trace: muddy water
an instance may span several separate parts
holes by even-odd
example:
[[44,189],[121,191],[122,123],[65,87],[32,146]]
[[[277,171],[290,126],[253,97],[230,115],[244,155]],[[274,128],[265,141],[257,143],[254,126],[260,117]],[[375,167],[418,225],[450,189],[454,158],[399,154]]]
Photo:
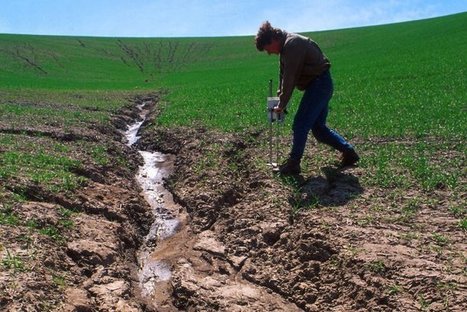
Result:
[[[163,187],[163,181],[170,173],[173,167],[174,156],[164,154],[157,152],[138,151],[144,159],[144,163],[139,169],[136,178],[142,189],[143,194],[151,209],[154,216],[154,220],[149,232],[145,238],[144,243],[138,254],[138,262],[139,268],[138,277],[141,289],[142,295],[147,298],[154,297],[155,293],[160,292],[159,285],[162,289],[166,283],[170,280],[171,276],[170,264],[168,260],[164,259],[164,252],[158,250],[164,241],[173,236],[181,229],[184,218],[180,215],[181,211],[180,207],[174,203],[171,194]],[[139,138],[138,133],[142,125],[146,118],[147,111],[144,106],[148,103],[144,103],[137,108],[140,110],[140,119],[133,124],[128,126],[125,136],[127,140],[127,145],[131,146],[137,142]]]

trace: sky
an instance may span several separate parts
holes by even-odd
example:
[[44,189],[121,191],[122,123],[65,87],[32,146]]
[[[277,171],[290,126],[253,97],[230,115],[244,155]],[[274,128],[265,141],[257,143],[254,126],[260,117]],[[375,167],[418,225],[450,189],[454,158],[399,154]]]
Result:
[[263,1],[249,0],[75,0],[0,0],[0,33],[87,36],[122,37],[200,37],[254,35],[262,22],[268,19],[273,26],[292,32],[300,32],[338,29],[392,23],[447,15],[467,11],[467,0],[289,0],[269,0]]

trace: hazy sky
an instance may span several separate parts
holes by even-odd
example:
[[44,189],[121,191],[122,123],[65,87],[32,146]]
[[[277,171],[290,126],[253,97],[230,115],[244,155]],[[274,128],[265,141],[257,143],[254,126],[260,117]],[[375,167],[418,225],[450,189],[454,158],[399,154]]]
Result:
[[272,0],[266,1],[244,0],[71,0],[0,0],[0,33],[103,36],[161,37],[254,35],[262,21],[269,20],[273,26],[296,32],[345,28],[389,23],[433,17],[467,11],[467,0],[290,0]]

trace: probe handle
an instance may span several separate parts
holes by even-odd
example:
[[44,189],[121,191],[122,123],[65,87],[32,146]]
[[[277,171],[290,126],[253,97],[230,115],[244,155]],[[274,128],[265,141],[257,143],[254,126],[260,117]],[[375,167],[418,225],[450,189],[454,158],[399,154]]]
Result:
[[267,96],[272,97],[273,96],[272,93],[272,84],[273,80],[271,78],[269,81],[269,95]]

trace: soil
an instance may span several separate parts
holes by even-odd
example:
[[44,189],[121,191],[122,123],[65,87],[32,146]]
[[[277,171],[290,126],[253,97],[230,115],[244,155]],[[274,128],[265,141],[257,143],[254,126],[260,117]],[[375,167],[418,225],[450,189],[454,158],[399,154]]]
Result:
[[[467,311],[465,261],[465,233],[457,226],[458,220],[448,210],[451,204],[449,191],[444,188],[428,194],[418,189],[394,190],[363,184],[363,176],[372,173],[356,167],[339,170],[334,162],[334,153],[310,142],[306,154],[319,159],[328,159],[297,177],[281,179],[266,166],[268,129],[226,134],[201,128],[165,127],[149,125],[157,115],[157,96],[153,97],[149,121],[143,125],[142,138],[130,149],[117,134],[137,117],[136,105],[147,99],[137,99],[115,117],[112,129],[96,129],[93,138],[99,140],[113,140],[114,155],[124,155],[129,163],[124,168],[116,162],[104,167],[86,167],[80,173],[88,178],[88,184],[70,194],[55,194],[35,184],[14,179],[3,186],[6,200],[20,191],[28,199],[12,205],[12,211],[23,220],[36,220],[41,226],[54,225],[62,231],[64,239],[58,240],[31,230],[25,238],[23,226],[0,225],[0,254],[4,264],[0,273],[0,309],[6,311],[358,311]],[[153,219],[135,177],[142,160],[137,149],[162,152],[174,156],[173,171],[164,183],[184,217],[183,225],[175,235],[157,242],[152,257],[165,263],[171,270],[171,280],[157,282],[154,295],[145,296],[138,285],[137,252],[149,230]],[[28,134],[51,132],[51,137],[60,141],[60,130],[37,128]],[[13,257],[7,258],[7,251],[27,261],[27,268],[15,267]],[[74,212],[69,218],[74,226],[65,227],[63,209]],[[400,207],[406,207],[416,199],[418,208],[409,215]],[[285,137],[280,145],[288,146]]]

